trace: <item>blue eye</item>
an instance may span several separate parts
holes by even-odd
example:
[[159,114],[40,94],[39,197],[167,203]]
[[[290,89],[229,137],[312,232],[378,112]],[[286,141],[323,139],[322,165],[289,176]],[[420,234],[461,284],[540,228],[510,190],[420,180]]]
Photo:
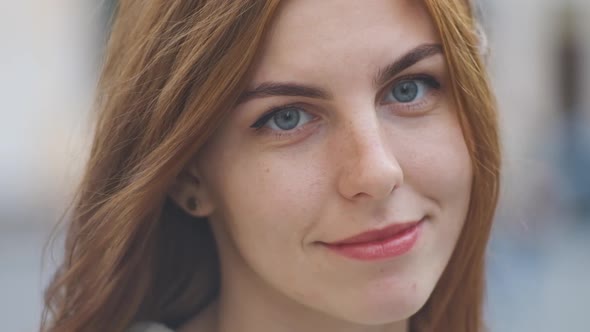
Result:
[[275,124],[278,129],[285,130],[290,130],[296,127],[299,122],[301,117],[297,109],[288,108],[278,111],[271,119],[271,125]]
[[398,82],[392,86],[390,91],[385,97],[387,103],[411,103],[417,100],[424,98],[430,89],[435,88],[439,88],[440,86],[438,82],[432,78],[421,78],[417,79],[406,79]]
[[396,100],[403,103],[410,102],[416,99],[421,91],[419,85],[414,81],[407,81],[397,84],[393,89],[392,94]]
[[280,108],[263,116],[250,127],[258,129],[264,126],[268,126],[271,130],[282,131],[287,131],[292,130],[312,120],[313,116],[298,107],[289,106],[291,107]]

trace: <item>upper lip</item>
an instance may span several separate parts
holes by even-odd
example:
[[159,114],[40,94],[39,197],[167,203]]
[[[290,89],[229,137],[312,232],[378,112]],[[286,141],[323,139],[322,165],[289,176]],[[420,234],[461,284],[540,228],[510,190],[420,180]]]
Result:
[[340,245],[353,244],[364,243],[382,240],[391,237],[404,231],[417,225],[421,220],[416,221],[404,222],[399,223],[395,223],[380,229],[372,230],[357,234],[348,238],[332,242],[326,244],[330,245]]

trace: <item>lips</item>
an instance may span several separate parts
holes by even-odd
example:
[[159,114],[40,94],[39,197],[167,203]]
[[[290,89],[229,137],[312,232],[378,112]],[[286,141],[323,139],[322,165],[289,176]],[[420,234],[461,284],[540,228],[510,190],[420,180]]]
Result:
[[364,232],[342,240],[334,242],[328,243],[330,245],[336,245],[359,244],[377,241],[393,237],[403,232],[416,226],[420,221],[413,221],[411,222],[399,223],[393,224],[385,228],[381,229]]
[[383,229],[367,231],[339,241],[328,243],[322,243],[326,248],[339,255],[356,260],[367,261],[372,261],[391,258],[403,255],[411,250],[417,242],[421,232],[422,220],[417,221],[393,224]]

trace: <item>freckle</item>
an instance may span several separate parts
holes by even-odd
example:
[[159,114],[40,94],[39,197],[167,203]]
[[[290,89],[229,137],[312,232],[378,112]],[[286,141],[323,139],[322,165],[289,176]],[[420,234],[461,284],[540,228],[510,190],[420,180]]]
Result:
[[267,173],[269,173],[270,169],[268,168],[266,168],[265,171]]
[[412,284],[412,289],[415,293],[417,289],[417,286],[415,282]]

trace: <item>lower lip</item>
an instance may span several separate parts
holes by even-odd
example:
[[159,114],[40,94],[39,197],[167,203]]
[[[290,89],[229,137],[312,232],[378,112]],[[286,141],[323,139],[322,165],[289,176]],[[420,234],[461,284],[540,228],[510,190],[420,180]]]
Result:
[[325,246],[336,253],[349,258],[365,261],[370,261],[396,257],[404,254],[410,251],[416,243],[420,234],[422,222],[419,222],[418,224],[388,238],[375,241],[351,244],[334,245],[326,244]]

